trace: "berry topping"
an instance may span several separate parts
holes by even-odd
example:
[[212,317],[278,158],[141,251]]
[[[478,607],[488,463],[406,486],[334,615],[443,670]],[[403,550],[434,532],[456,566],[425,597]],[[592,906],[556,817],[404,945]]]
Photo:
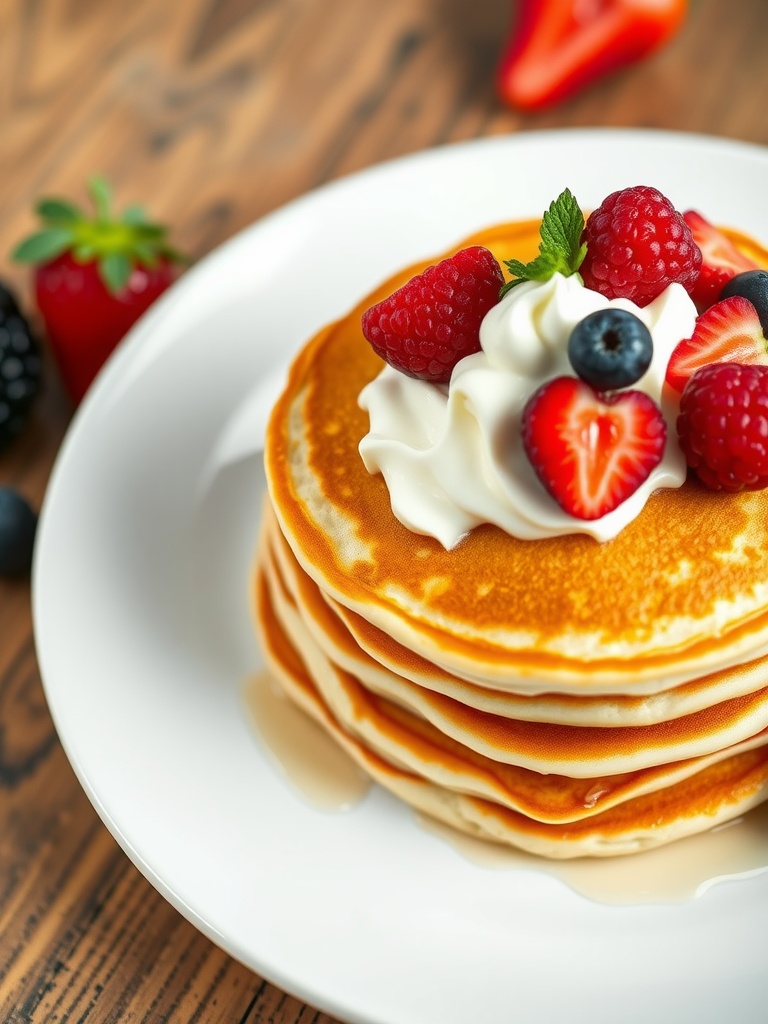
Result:
[[27,502],[14,490],[5,486],[0,486],[0,575],[6,576],[19,575],[27,572],[30,568],[37,522],[37,517]]
[[19,434],[25,422],[31,405],[38,391],[41,372],[41,362],[39,348],[26,320],[22,315],[13,294],[0,285],[0,450]]
[[488,249],[474,246],[462,250],[416,276],[388,297],[365,311],[362,318],[362,332],[378,355],[395,368],[410,376],[436,383],[447,383],[456,364],[464,357],[480,350],[479,332],[481,321],[498,300],[503,278],[498,262]]
[[96,216],[90,217],[67,199],[41,199],[35,208],[44,226],[17,246],[12,256],[18,261],[36,265],[35,276],[36,301],[65,384],[73,400],[79,401],[113,348],[144,311],[171,284],[175,276],[173,264],[182,258],[167,244],[165,227],[149,222],[141,207],[128,207],[118,219],[110,211],[111,194],[107,183],[97,177],[89,183]]
[[667,198],[654,188],[646,186],[635,186],[610,194],[587,219],[584,235],[588,250],[580,269],[585,285],[609,298],[628,298],[641,307],[649,303],[675,281],[690,291],[698,277],[701,264],[701,253],[692,236],[691,230]]
[[615,509],[635,492],[663,457],[667,426],[657,404],[643,392],[633,390],[607,395],[597,393],[583,381],[565,376],[547,382],[532,395],[523,411],[523,442],[528,457],[542,484],[564,510],[575,517],[586,520],[597,519]]
[[722,232],[696,211],[688,210],[683,215],[702,254],[702,263],[699,275],[690,293],[700,312],[705,310],[719,299],[722,288],[735,274],[755,268],[756,264],[738,249],[734,243]]
[[672,354],[666,372],[666,382],[678,392],[682,392],[689,378],[700,368],[708,364],[728,362],[736,362],[744,364],[768,364],[768,347],[756,309],[747,299],[736,296],[718,302],[697,317],[693,335],[678,344]]
[[653,353],[653,341],[647,326],[637,317],[628,311],[614,308],[595,311],[577,323],[570,335],[568,343],[568,357],[575,372],[579,377],[597,390],[610,390],[627,387],[639,380],[645,373],[650,365]]
[[764,335],[768,339],[768,271],[761,269],[755,269],[740,273],[733,277],[726,283],[721,292],[720,298],[723,299],[734,296],[740,296],[748,300],[756,309]]
[[688,464],[707,486],[715,490],[738,491],[768,487],[768,366],[731,363],[718,363],[702,367],[693,374],[683,391],[677,423],[678,438]]

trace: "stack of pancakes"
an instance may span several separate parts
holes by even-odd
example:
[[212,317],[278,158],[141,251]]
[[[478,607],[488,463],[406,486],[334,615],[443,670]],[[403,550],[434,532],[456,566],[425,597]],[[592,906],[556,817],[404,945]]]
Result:
[[[556,858],[629,853],[686,836],[733,818],[768,797],[768,491],[717,494],[694,482],[653,495],[642,512],[616,539],[602,544],[582,534],[522,542],[489,525],[475,529],[452,550],[406,529],[393,516],[384,479],[367,474],[357,448],[369,424],[357,401],[359,392],[383,367],[359,329],[362,312],[424,268],[421,264],[388,281],[347,317],[321,331],[298,356],[270,422],[265,449],[269,499],[262,527],[256,575],[256,618],[268,662],[289,696],[318,721],[372,777],[421,811],[474,835]],[[500,258],[530,259],[538,248],[538,222],[496,227],[462,244],[484,244]],[[740,237],[738,241],[765,265],[768,255]]]

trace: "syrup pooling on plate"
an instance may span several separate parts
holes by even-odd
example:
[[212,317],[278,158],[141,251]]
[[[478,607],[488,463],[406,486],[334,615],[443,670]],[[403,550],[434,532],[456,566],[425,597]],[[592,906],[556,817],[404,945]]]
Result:
[[[714,885],[768,871],[768,805],[763,805],[741,818],[707,832],[657,849],[627,857],[604,859],[581,859],[564,862],[545,860],[467,835],[419,813],[415,819],[424,829],[450,845],[465,859],[480,869],[516,872],[540,871],[563,882],[576,893],[600,903],[619,905],[681,902],[697,898]],[[320,811],[343,812],[355,807],[364,797],[370,783],[356,765],[318,726],[288,700],[267,671],[249,678],[242,694],[249,719],[273,761],[294,790],[310,806]]]
[[625,857],[605,859],[581,859],[562,862],[541,859],[468,836],[423,816],[418,819],[423,827],[451,845],[460,855],[479,867],[491,870],[537,871],[558,879],[574,891],[598,903],[624,905],[681,903],[699,897],[714,885],[750,877],[768,871],[768,805],[764,804],[743,817],[726,823],[710,831],[652,850]]
[[318,725],[291,703],[269,673],[263,672],[250,677],[243,689],[243,698],[249,718],[274,763],[278,765],[283,775],[306,802],[315,808],[326,811],[346,811],[363,799],[370,785],[370,780]]

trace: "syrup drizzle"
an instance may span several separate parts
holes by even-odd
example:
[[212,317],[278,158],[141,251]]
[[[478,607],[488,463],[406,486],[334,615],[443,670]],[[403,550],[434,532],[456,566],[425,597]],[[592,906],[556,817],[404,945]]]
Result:
[[[706,832],[640,853],[625,856],[557,861],[537,857],[467,835],[417,812],[414,817],[422,828],[450,845],[461,857],[486,870],[536,871],[557,878],[578,894],[600,903],[616,905],[687,902],[699,896],[714,885],[768,872],[768,801],[743,816]],[[247,680],[243,696],[251,720],[272,761],[299,796],[316,809],[335,812],[348,811],[361,801],[372,784],[366,775],[317,723],[295,706],[266,671]]]
[[320,726],[291,702],[268,673],[264,672],[256,675],[247,681],[244,691],[244,700],[251,720],[266,750],[282,775],[302,798],[316,809],[333,812],[348,811],[362,800],[371,785],[369,778]]

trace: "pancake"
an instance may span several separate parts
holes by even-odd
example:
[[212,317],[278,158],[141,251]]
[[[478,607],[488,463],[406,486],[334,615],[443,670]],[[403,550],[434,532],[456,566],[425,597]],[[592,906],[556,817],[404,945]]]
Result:
[[[296,649],[325,703],[346,730],[392,761],[446,785],[452,780],[451,788],[478,793],[520,809],[518,796],[509,795],[522,789],[530,806],[533,799],[539,811],[527,806],[526,813],[541,820],[556,820],[551,815],[562,814],[566,821],[588,816],[604,806],[627,798],[628,790],[647,792],[684,777],[735,752],[766,744],[768,731],[748,732],[744,739],[727,745],[712,743],[707,757],[654,756],[654,749],[628,729],[620,740],[615,729],[589,730],[560,726],[552,738],[541,734],[541,726],[524,722],[515,728],[508,719],[501,720],[507,731],[496,734],[492,723],[479,721],[476,713],[471,720],[474,729],[456,730],[449,719],[435,722],[427,715],[420,715],[403,702],[391,700],[369,690],[362,681],[333,663],[313,640],[301,610],[291,596],[268,553],[260,561],[274,618]],[[619,757],[628,750],[633,763],[625,764]],[[595,772],[612,773],[595,779]],[[584,748],[594,756],[587,762]]]
[[[576,534],[530,542],[519,540],[490,525],[474,529],[452,550],[406,529],[393,516],[383,478],[366,473],[357,448],[369,425],[356,401],[361,390],[380,371],[382,363],[363,339],[359,327],[362,311],[423,268],[416,266],[390,280],[342,320],[321,331],[296,359],[267,431],[266,464],[271,499],[282,530],[302,567],[330,597],[446,671],[483,685],[526,692],[657,694],[689,680],[768,654],[768,492],[714,493],[690,479],[680,489],[659,491],[650,498],[640,515],[614,539],[603,544]],[[500,259],[514,251],[524,259],[534,246],[538,224],[497,228],[467,241],[488,246]]]
[[365,680],[368,687],[389,695],[406,690],[416,699],[446,704],[421,691],[430,691],[483,713],[525,721],[584,726],[647,726],[689,715],[764,689],[768,683],[768,657],[710,675],[658,694],[631,697],[624,695],[576,696],[550,693],[531,695],[492,689],[468,682],[446,672],[401,645],[363,619],[325,595],[299,565],[275,521],[270,504],[265,507],[263,529],[267,532],[269,549],[280,568],[280,572],[317,642],[336,663]]
[[[592,780],[580,791],[561,778],[531,777],[526,788],[523,775],[508,790],[508,804],[475,795],[465,789],[448,788],[387,758],[343,727],[318,689],[314,676],[275,615],[264,573],[256,574],[256,616],[265,653],[275,675],[293,701],[319,723],[374,780],[417,809],[469,835],[515,847],[537,855],[561,859],[588,856],[610,856],[633,853],[669,842],[717,825],[749,810],[768,796],[768,745],[736,751],[689,773],[681,769],[678,782],[674,773],[667,776],[667,785],[658,790],[648,778],[646,793],[621,800],[629,792],[642,790],[642,781],[633,787],[633,780],[617,779],[611,792],[609,780]],[[566,821],[540,820],[529,813],[533,809],[551,817],[566,808],[591,810],[599,805],[609,808]],[[457,763],[466,770],[467,760],[461,755]],[[488,787],[500,796],[504,787]],[[527,812],[510,807],[513,801]]]
[[[370,426],[357,396],[383,367],[359,329],[362,312],[424,268],[423,263],[394,276],[343,319],[321,330],[296,358],[267,428],[265,462],[269,493],[257,562],[255,618],[268,663],[290,697],[315,718],[370,775],[416,808],[464,831],[549,857],[604,856],[629,853],[689,835],[733,818],[768,797],[768,492],[714,493],[693,481],[651,494],[639,515],[614,538],[601,543],[579,533],[522,541],[492,525],[477,526],[448,551],[435,539],[407,530],[394,516],[386,483],[366,470],[357,447]],[[501,258],[531,259],[538,247],[538,221],[492,228],[461,244],[483,244]],[[736,242],[768,266],[768,253],[732,232]]]

